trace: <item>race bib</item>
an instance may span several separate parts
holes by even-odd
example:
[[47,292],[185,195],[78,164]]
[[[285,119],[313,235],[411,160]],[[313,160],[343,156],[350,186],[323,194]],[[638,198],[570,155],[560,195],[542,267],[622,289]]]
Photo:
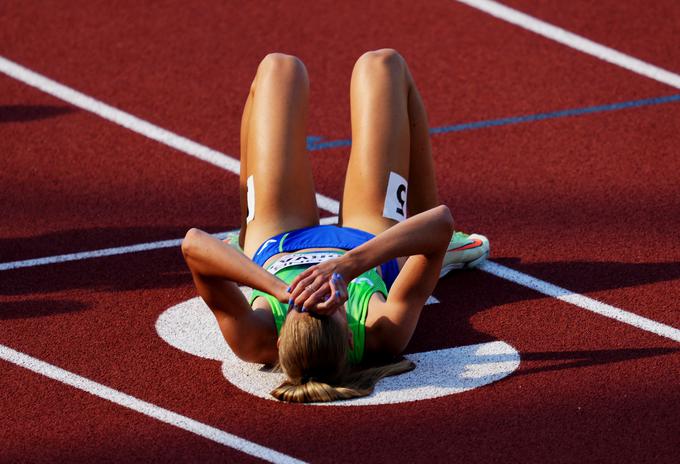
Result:
[[406,219],[406,210],[407,190],[408,184],[405,178],[395,172],[390,172],[385,200],[383,214],[384,217],[399,221]]

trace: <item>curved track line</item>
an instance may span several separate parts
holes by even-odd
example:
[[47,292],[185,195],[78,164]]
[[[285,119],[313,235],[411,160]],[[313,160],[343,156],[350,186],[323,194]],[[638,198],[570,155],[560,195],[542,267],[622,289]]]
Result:
[[640,75],[647,77],[680,90],[680,75],[676,74],[613,49],[526,14],[491,0],[456,0],[459,2],[484,12],[490,15],[528,30],[547,38],[602,60],[621,67]]
[[203,423],[124,393],[15,350],[0,344],[0,358],[17,365],[119,405],[218,443],[270,462],[277,463],[300,463],[305,462]]

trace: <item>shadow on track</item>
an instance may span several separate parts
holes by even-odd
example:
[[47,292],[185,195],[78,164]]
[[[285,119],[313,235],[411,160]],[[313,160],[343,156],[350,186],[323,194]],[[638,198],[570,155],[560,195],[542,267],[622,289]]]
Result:
[[[434,294],[442,303],[425,307],[407,352],[429,351],[446,347],[489,342],[497,339],[474,328],[471,323],[472,317],[487,310],[514,303],[549,297],[522,286],[480,271],[459,271],[451,274],[439,282]],[[657,263],[577,262],[533,263],[523,265],[518,258],[500,258],[493,261],[579,293],[584,293],[623,288],[680,279],[680,262]],[[606,362],[612,362],[610,357]],[[580,359],[578,363],[586,362]]]
[[625,348],[621,349],[570,351],[542,352],[521,352],[522,363],[520,369],[512,375],[519,376],[551,371],[555,371],[624,362],[632,360],[662,356],[677,353],[680,349],[676,348]]
[[6,302],[0,303],[0,320],[19,319],[26,319],[42,317],[81,311],[87,309],[87,305],[81,302],[73,300],[35,299],[29,299],[27,300]]
[[68,114],[78,111],[76,108],[68,106],[38,105],[0,105],[0,123],[28,122],[51,118]]

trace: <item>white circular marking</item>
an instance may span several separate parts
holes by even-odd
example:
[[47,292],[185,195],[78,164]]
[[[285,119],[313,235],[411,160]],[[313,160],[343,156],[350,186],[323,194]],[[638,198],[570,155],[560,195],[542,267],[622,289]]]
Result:
[[[506,377],[517,369],[520,363],[519,353],[510,345],[502,341],[485,343],[405,355],[418,366],[410,372],[381,380],[376,386],[374,393],[367,397],[330,403],[335,406],[376,405],[416,401],[440,397],[468,391],[491,383]],[[222,373],[227,380],[242,390],[264,399],[275,400],[269,393],[284,380],[284,374],[269,371],[262,365],[244,362],[236,357],[226,343],[212,313],[199,296],[171,307],[161,314],[155,324],[158,335],[173,347],[196,356],[222,361]],[[250,289],[242,288],[243,293],[249,295]],[[316,403],[320,405],[330,405],[327,403]]]

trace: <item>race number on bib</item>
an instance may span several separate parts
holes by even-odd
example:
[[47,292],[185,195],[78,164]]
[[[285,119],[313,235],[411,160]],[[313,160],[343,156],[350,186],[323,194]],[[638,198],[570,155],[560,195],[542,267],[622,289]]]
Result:
[[406,218],[407,182],[405,178],[394,172],[390,172],[383,212],[383,216],[398,221],[402,221]]

